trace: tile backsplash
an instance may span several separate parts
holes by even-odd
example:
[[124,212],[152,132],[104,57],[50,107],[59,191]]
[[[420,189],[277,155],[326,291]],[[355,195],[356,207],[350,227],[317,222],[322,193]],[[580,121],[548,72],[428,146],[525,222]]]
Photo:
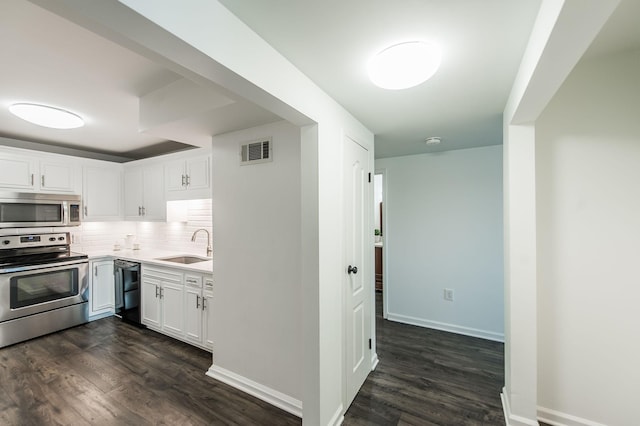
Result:
[[206,254],[207,238],[204,232],[197,233],[196,242],[191,242],[191,236],[198,228],[203,228],[211,232],[212,228],[211,211],[212,213],[211,199],[182,201],[186,204],[186,222],[134,222],[130,221],[112,222],[84,222],[78,227],[67,229],[71,232],[73,243],[72,247],[74,251],[97,250],[112,250],[117,241],[124,249],[126,236],[130,234],[134,236],[141,249],[161,249],[187,253]]

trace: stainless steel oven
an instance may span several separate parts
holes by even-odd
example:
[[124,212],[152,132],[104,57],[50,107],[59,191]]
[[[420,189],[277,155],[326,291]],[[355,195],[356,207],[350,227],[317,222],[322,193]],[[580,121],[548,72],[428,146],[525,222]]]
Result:
[[7,228],[43,227],[62,226],[75,226],[80,225],[81,207],[81,199],[79,195],[64,194],[21,193],[0,192],[0,228]]
[[0,236],[0,347],[5,346],[83,323],[88,322],[88,260],[86,255],[70,252],[69,233],[39,234]]

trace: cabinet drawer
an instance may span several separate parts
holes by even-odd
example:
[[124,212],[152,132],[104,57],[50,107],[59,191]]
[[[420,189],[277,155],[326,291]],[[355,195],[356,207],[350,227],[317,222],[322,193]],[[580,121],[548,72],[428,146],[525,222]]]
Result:
[[183,273],[174,270],[146,267],[145,268],[144,263],[142,269],[142,274],[144,278],[150,278],[155,279],[166,282],[167,281],[182,285],[183,277]]
[[186,274],[185,277],[185,285],[196,288],[202,288],[202,276],[196,275],[192,275]]

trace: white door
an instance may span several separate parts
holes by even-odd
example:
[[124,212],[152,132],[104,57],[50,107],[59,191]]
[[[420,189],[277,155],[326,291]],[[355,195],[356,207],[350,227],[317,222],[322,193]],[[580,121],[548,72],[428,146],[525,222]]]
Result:
[[346,408],[350,405],[371,370],[371,357],[369,345],[371,328],[371,318],[370,293],[372,289],[370,252],[373,248],[369,230],[370,185],[369,180],[368,151],[351,139],[345,137],[344,152],[345,259],[344,271],[345,303],[345,381],[346,391],[345,398]]
[[166,209],[164,181],[164,169],[162,165],[148,166],[144,171],[143,178],[143,199],[144,201],[143,220],[161,220],[165,218],[166,214]]
[[125,170],[124,175],[124,209],[125,219],[132,220],[141,219],[144,193],[143,182],[143,172],[141,167]]
[[92,269],[91,286],[91,298],[90,315],[107,311],[112,310],[114,306],[114,265],[113,260],[108,260],[104,261],[97,261],[91,262]]
[[74,183],[73,181],[76,176],[74,168],[71,164],[64,164],[48,162],[43,161],[40,166],[40,183],[42,191],[61,192],[74,192]]
[[199,344],[202,343],[202,320],[203,316],[202,306],[203,300],[202,293],[202,289],[188,286],[185,286],[185,305],[184,309],[185,315],[185,337],[189,340]]
[[163,281],[162,288],[162,329],[166,333],[182,336],[184,329],[184,285],[171,282]]
[[160,299],[159,297],[161,288],[161,284],[159,280],[151,279],[143,276],[141,293],[142,299],[142,323],[149,326],[159,328],[161,327],[161,318]]

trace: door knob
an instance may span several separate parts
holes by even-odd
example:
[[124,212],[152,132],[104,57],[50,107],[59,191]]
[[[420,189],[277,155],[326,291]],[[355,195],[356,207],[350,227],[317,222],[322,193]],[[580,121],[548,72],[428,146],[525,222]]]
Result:
[[352,274],[357,274],[358,270],[359,269],[355,266],[353,266],[349,265],[347,270],[348,274],[354,273]]

